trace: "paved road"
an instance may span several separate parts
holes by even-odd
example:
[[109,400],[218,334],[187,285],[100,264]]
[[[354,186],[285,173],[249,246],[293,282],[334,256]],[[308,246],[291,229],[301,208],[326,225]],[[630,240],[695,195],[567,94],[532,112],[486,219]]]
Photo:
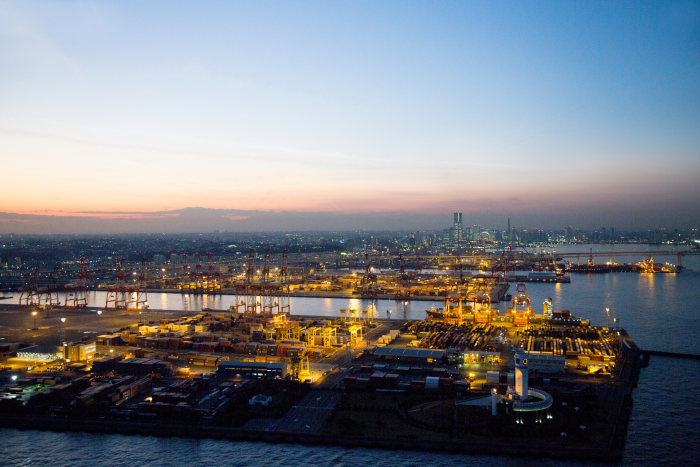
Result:
[[313,390],[298,403],[289,410],[287,414],[268,427],[266,431],[297,432],[319,433],[322,430],[330,416],[342,397],[341,391],[325,390]]
[[[78,341],[87,336],[93,338],[98,335],[111,332],[115,330],[129,326],[144,317],[137,312],[113,311],[103,311],[99,315],[94,307],[80,310],[40,311],[36,317],[36,329],[33,329],[35,321],[29,310],[12,307],[1,307],[0,312],[0,342],[14,342],[35,343],[39,345],[42,351],[51,351],[52,347],[58,346],[63,326],[66,341]],[[149,320],[172,319],[183,315],[182,311],[158,311],[152,310],[147,313]],[[65,325],[61,323],[60,317],[66,317]]]

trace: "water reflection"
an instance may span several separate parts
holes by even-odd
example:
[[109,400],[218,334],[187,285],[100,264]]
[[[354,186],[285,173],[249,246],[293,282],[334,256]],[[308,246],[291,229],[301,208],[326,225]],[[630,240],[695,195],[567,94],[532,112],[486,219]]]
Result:
[[[417,301],[413,302],[390,300],[377,300],[357,298],[330,298],[290,297],[291,314],[333,317],[340,317],[340,309],[353,309],[359,312],[373,307],[375,311],[375,317],[395,319],[423,319],[425,315],[425,310],[433,306],[437,308],[442,306],[443,301]],[[200,312],[204,308],[216,310],[227,310],[231,306],[241,301],[245,301],[246,297],[237,295],[208,295],[186,294],[156,292],[148,294],[148,302],[150,310],[181,310],[188,313]],[[106,300],[107,293],[103,291],[88,292],[88,308],[104,308]],[[9,304],[17,304],[19,296],[14,294],[12,298],[2,302]],[[65,302],[66,293],[59,293],[60,302]]]

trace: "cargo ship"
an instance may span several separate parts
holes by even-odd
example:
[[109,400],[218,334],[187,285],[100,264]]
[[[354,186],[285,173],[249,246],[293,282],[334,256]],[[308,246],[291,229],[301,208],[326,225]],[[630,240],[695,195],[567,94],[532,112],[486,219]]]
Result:
[[508,282],[522,282],[545,283],[570,283],[571,281],[570,277],[564,274],[551,271],[536,271],[528,273],[527,275],[506,275],[505,278]]
[[612,272],[611,268],[607,265],[603,264],[570,264],[572,263],[566,265],[565,270],[566,272],[579,273],[608,273]]
[[448,306],[439,308],[432,307],[426,310],[427,319],[443,321],[458,321],[463,319],[465,314],[472,313],[472,307],[468,304],[462,304],[461,306],[453,307]]
[[611,261],[604,264],[595,264],[590,262],[583,264],[574,264],[570,263],[565,266],[565,271],[573,273],[600,273],[623,272],[646,273],[677,273],[681,271],[681,267],[657,262],[652,258],[647,258],[642,261],[637,263],[616,263]]

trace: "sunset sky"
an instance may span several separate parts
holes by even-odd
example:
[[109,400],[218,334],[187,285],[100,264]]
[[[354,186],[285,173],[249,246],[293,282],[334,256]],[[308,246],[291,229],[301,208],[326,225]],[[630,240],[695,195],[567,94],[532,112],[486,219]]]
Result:
[[[299,214],[289,227],[334,228],[381,226],[381,213],[402,214],[387,228],[436,228],[449,223],[449,212],[465,211],[465,222],[499,222],[508,215],[525,225],[596,227],[618,221],[620,228],[700,225],[700,2],[656,1],[642,2],[487,1],[205,2],[0,1],[0,233],[241,229],[285,229],[251,221],[258,213]],[[182,208],[202,207],[207,214],[189,229]]]

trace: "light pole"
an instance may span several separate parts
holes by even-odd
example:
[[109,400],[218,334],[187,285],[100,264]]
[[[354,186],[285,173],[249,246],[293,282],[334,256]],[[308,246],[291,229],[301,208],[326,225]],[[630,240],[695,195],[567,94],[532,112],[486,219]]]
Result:
[[61,323],[60,336],[60,344],[61,346],[65,346],[65,326],[66,320],[65,316],[60,318]]
[[609,307],[607,307],[606,306],[605,311],[607,315],[607,327],[610,328],[611,326],[610,317],[611,319],[611,311]]
[[99,318],[100,317],[102,313],[102,310],[97,310],[97,314]]
[[31,312],[31,313],[33,317],[33,330],[37,330],[37,321],[36,323],[37,310]]

